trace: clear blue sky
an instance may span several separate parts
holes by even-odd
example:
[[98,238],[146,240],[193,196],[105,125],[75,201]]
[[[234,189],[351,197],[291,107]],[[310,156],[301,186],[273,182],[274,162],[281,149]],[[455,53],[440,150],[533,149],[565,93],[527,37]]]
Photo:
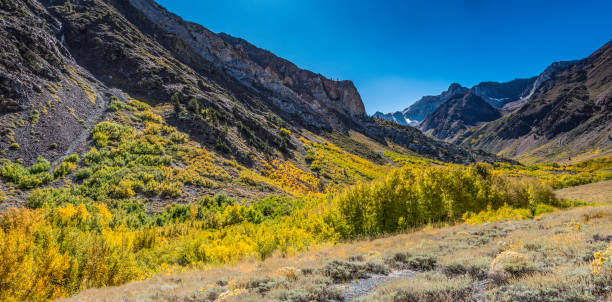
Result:
[[355,83],[363,99],[368,113],[402,110],[423,95],[438,94],[454,81],[469,87],[483,81],[504,81],[536,75],[553,61],[579,59],[587,56],[612,38],[612,1],[487,1],[483,0],[463,1],[398,1],[312,0],[213,0],[198,1],[176,0],[156,0],[163,6],[187,20],[201,24],[214,32],[224,32],[247,40],[297,64],[301,68],[308,69],[334,79],[349,79]]

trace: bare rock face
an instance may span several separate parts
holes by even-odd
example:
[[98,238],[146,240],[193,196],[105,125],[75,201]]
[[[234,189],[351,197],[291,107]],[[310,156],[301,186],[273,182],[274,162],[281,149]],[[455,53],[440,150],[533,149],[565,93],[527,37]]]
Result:
[[224,34],[216,34],[198,24],[187,22],[166,10],[151,0],[130,0],[130,4],[143,13],[149,20],[185,41],[195,52],[247,86],[259,91],[266,92],[272,95],[271,99],[276,105],[287,113],[297,115],[311,125],[335,128],[342,128],[341,115],[348,117],[356,117],[365,115],[365,109],[359,93],[351,81],[334,81],[307,70],[300,69],[296,65],[265,50],[258,48],[244,40]]
[[53,81],[59,80],[63,65],[66,64],[65,57],[67,52],[61,44],[53,35],[60,25],[37,4],[28,2],[24,4],[2,1],[0,5],[0,55],[0,113],[14,112],[23,110],[30,105],[32,98],[41,91],[41,79]]

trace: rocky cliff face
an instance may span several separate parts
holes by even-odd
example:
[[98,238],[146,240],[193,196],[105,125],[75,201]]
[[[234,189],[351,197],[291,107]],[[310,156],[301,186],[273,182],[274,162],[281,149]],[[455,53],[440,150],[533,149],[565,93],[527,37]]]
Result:
[[[482,82],[471,88],[467,88],[455,83],[450,86],[446,91],[437,96],[425,96],[404,110],[385,114],[377,111],[373,117],[394,121],[400,124],[407,124],[416,126],[440,139],[452,140],[469,128],[481,123],[491,121],[490,118],[499,114],[504,115],[514,112],[533,98],[545,82],[550,79],[554,73],[568,68],[573,65],[576,61],[555,62],[545,69],[539,76],[527,79],[516,79],[505,83],[493,82]],[[460,98],[467,92],[482,99],[487,104],[481,108],[483,111],[473,110],[463,110],[460,118],[453,112],[444,112],[438,111],[442,105],[452,99]],[[443,107],[442,110],[457,110],[457,104],[450,104]],[[468,123],[458,122],[467,119],[475,119],[477,123]],[[427,120],[427,125],[422,124]],[[474,117],[468,117],[471,113]]]
[[418,126],[419,122],[407,119],[406,119],[401,111],[397,111],[392,113],[383,113],[379,111],[378,111],[372,116],[375,118],[392,121],[401,125],[407,125],[414,126],[414,127]]
[[550,65],[532,82],[531,87],[527,86],[527,89],[524,89],[522,93],[518,99],[514,98],[514,100],[511,99],[506,102],[503,105],[501,110],[504,115],[512,112],[516,110],[529,101],[533,96],[543,83],[550,79],[554,73],[560,71],[569,67],[578,61],[565,61],[555,62]]
[[[306,122],[319,127],[329,126],[333,128],[342,128],[342,122],[338,120],[337,115],[341,114],[350,117],[357,117],[365,114],[365,109],[360,96],[352,82],[348,81],[333,81],[322,76],[299,68],[294,64],[275,55],[265,50],[260,49],[241,39],[232,37],[226,34],[215,34],[200,25],[184,21],[179,17],[167,11],[151,0],[130,0],[131,4],[147,16],[150,20],[183,40],[202,57],[221,68],[233,77],[242,83],[257,90],[268,92],[276,97],[272,98],[280,108],[289,113],[301,116]],[[326,117],[322,125],[320,117]],[[320,118],[313,118],[313,114]]]
[[50,159],[56,157],[64,151],[73,149],[83,138],[80,134],[97,122],[106,101],[102,96],[108,91],[86,70],[80,67],[64,44],[63,24],[36,1],[0,1],[0,158],[5,157],[30,161],[40,155]]
[[234,37],[224,33],[218,35],[229,44],[245,53],[247,57],[261,67],[277,81],[286,87],[296,92],[304,100],[309,103],[318,102],[320,107],[328,107],[337,111],[345,113],[351,116],[361,116],[365,114],[365,109],[359,93],[351,81],[333,81],[321,75],[307,70],[301,69],[294,64],[284,59],[280,58],[268,51],[257,47],[242,39]]

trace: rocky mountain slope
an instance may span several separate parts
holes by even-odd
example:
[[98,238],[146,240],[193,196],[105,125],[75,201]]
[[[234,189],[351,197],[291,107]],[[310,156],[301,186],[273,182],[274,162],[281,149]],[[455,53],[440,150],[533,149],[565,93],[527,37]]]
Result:
[[532,88],[536,78],[534,77],[527,79],[517,79],[507,82],[502,83],[496,82],[483,82],[471,88],[470,92],[482,98],[492,106],[499,108],[504,107],[507,103],[516,101],[525,95],[527,95],[530,88]]
[[525,89],[518,99],[515,98],[509,99],[503,104],[502,110],[502,114],[510,113],[518,109],[522,105],[530,100],[539,87],[546,81],[550,79],[553,73],[567,68],[578,61],[563,61],[555,62],[550,65],[532,82],[532,86]]
[[534,87],[537,77],[528,79],[517,79],[507,82],[502,83],[496,82],[483,82],[470,88],[464,87],[456,83],[451,84],[447,90],[436,96],[424,96],[413,104],[404,110],[385,114],[377,111],[373,116],[380,118],[394,121],[401,124],[419,125],[428,115],[432,113],[442,104],[459,94],[464,94],[468,92],[480,97],[492,106],[500,109],[509,103],[515,102],[529,95],[530,90]]
[[509,156],[532,160],[544,159],[553,160],[566,160],[581,153],[590,152],[598,153],[610,149],[612,145],[612,40],[588,57],[548,75],[534,92],[529,101],[514,112],[502,118],[472,130],[456,141],[462,145],[475,147]]
[[499,111],[488,103],[482,98],[471,92],[464,94],[457,94],[444,103],[439,106],[433,113],[429,114],[421,124],[420,128],[426,133],[437,138],[445,140],[451,140],[457,135],[470,128],[489,121],[495,120],[501,117]]
[[112,96],[123,100],[138,99],[153,105],[173,104],[174,110],[161,113],[166,122],[189,134],[191,138],[223,156],[251,165],[270,157],[296,158],[300,143],[297,139],[306,131],[318,133],[358,131],[383,144],[391,141],[417,153],[445,161],[471,162],[477,160],[499,160],[492,156],[430,139],[414,128],[397,126],[367,117],[359,93],[350,81],[333,81],[315,73],[301,69],[289,62],[237,38],[211,32],[199,25],[185,21],[150,0],[118,0],[50,1],[12,0],[0,2],[2,51],[0,58],[0,121],[3,127],[0,141],[1,157],[32,163],[39,155],[55,161],[72,152],[87,150],[92,127],[108,116],[107,108]]
[[463,94],[469,92],[480,97],[493,107],[500,108],[503,115],[510,113],[516,110],[533,96],[535,92],[545,81],[549,79],[553,73],[573,65],[577,61],[563,61],[556,62],[547,67],[541,74],[536,77],[525,79],[517,79],[507,82],[502,83],[489,81],[480,83],[471,88],[467,88],[455,83],[451,84],[447,90],[436,96],[425,96],[420,99],[410,106],[403,110],[390,113],[375,112],[374,117],[395,121],[400,124],[409,124],[415,126],[419,125],[427,116],[432,113],[442,104],[457,94]]

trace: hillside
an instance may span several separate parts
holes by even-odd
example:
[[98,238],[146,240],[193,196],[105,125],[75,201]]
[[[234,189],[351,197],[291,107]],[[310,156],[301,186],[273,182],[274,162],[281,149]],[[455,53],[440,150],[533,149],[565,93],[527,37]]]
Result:
[[573,157],[588,153],[597,153],[608,150],[612,147],[612,104],[612,41],[608,43],[588,57],[551,74],[549,79],[545,81],[534,91],[530,101],[523,105],[519,109],[503,118],[474,129],[458,140],[459,144],[477,148],[530,162],[543,160],[552,161],[569,160]]
[[[429,139],[413,128],[399,128],[378,122],[365,116],[362,100],[351,81],[333,81],[305,70],[253,46],[230,45],[217,35],[196,24],[186,22],[151,1],[121,1],[43,2],[44,7],[37,2],[12,0],[4,3],[4,14],[8,16],[12,7],[20,7],[21,16],[13,16],[3,27],[7,50],[3,59],[3,112],[0,121],[5,127],[0,142],[5,157],[14,160],[20,158],[26,163],[33,163],[39,155],[56,162],[68,154],[85,146],[85,139],[94,125],[106,117],[106,109],[112,96],[123,94],[150,104],[174,104],[176,115],[161,115],[172,125],[189,134],[195,140],[211,149],[227,146],[233,158],[246,165],[253,165],[269,156],[295,158],[300,130],[307,130],[316,133],[356,130],[386,145],[388,138],[408,149],[432,158],[447,161],[472,162],[476,160],[495,161],[495,157]],[[27,42],[29,38],[49,44],[52,48]],[[291,131],[287,138],[280,134],[281,127]],[[35,45],[27,50],[24,45]]]

